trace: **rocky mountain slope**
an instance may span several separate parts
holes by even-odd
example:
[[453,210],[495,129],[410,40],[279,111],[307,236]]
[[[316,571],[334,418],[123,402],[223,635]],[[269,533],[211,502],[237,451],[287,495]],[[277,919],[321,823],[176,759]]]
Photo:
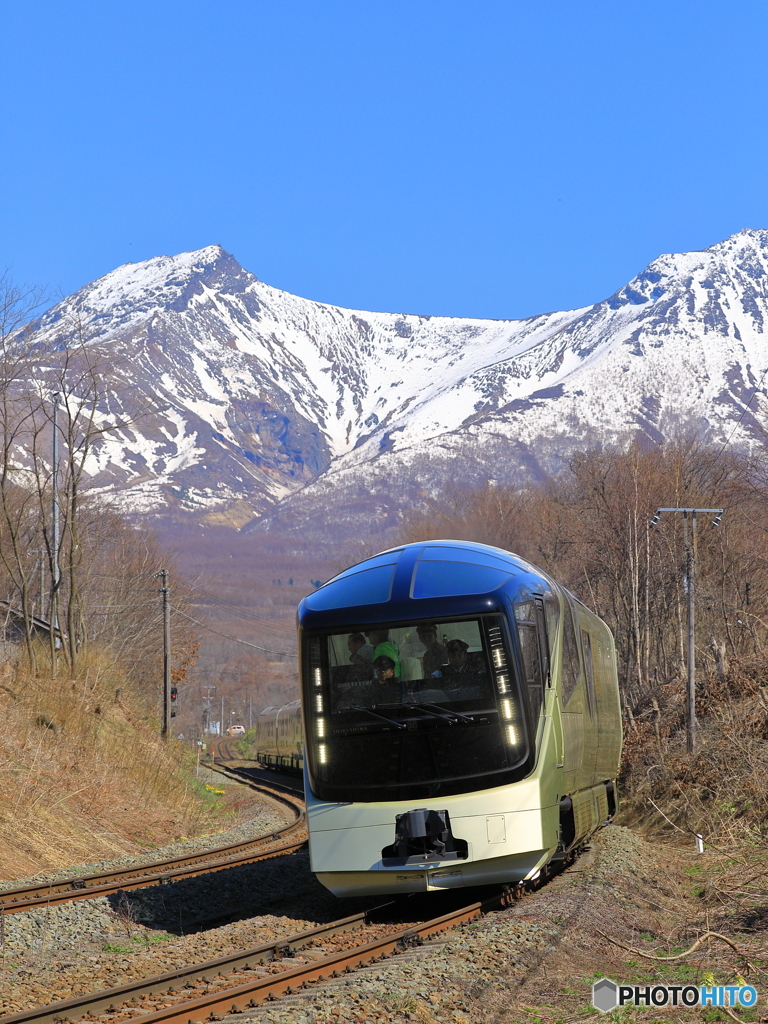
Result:
[[611,297],[590,307],[517,321],[490,321],[347,310],[293,296],[262,283],[219,246],[123,266],[59,303],[31,327],[40,342],[58,344],[79,334],[113,366],[103,414],[119,415],[131,396],[144,396],[147,412],[98,446],[90,468],[94,485],[117,496],[126,509],[260,530],[294,526],[307,535],[368,527],[373,534],[396,520],[402,508],[453,479],[532,479],[557,471],[574,450],[596,441],[616,442],[638,433],[656,441],[686,429],[743,442],[763,436],[768,351],[763,337],[768,308],[768,230],[745,230],[701,252],[661,256]]

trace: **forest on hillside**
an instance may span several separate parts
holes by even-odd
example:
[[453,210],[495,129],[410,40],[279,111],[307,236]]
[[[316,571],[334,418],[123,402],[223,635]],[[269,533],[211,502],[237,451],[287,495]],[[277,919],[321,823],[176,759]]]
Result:
[[[615,635],[624,720],[625,738],[621,784],[625,808],[651,825],[717,834],[767,835],[768,801],[762,781],[768,771],[768,553],[768,456],[762,447],[748,454],[690,437],[655,446],[636,441],[623,448],[596,448],[573,457],[567,472],[542,486],[520,490],[490,483],[475,489],[456,487],[410,517],[402,532],[401,541],[451,537],[496,545],[519,554],[545,570],[605,619]],[[695,544],[695,656],[697,731],[696,751],[689,753],[686,740],[687,619],[688,558],[693,554],[691,517],[664,512],[653,522],[658,507],[723,508],[722,517],[699,515]]]

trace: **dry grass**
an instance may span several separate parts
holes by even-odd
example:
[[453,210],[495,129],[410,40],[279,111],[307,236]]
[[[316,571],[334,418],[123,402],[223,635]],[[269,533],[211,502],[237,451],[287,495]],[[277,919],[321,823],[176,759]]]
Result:
[[702,835],[707,846],[719,848],[768,846],[768,794],[764,783],[768,773],[768,703],[759,679],[735,671],[727,682],[719,683],[711,677],[701,679],[696,752],[690,755],[686,749],[683,688],[678,680],[657,688],[658,698],[643,716],[635,717],[626,729],[620,781],[620,821],[642,831],[647,836],[665,837],[692,847],[695,833]]
[[188,772],[191,756],[177,745],[162,742],[132,699],[123,674],[106,658],[93,652],[77,678],[33,678],[20,664],[0,666],[0,714],[4,722],[0,742],[0,877],[7,879],[135,852],[216,827],[220,816],[210,796],[205,797]]

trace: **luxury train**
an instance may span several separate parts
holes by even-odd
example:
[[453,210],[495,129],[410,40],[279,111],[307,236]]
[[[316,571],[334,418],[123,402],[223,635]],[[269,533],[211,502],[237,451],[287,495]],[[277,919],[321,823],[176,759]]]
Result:
[[615,649],[609,627],[571,594],[523,558],[493,547],[456,540],[403,545],[346,569],[301,602],[298,611],[303,715],[303,748],[298,726],[299,704],[265,711],[262,726],[277,759],[303,760],[312,871],[336,895],[390,894],[533,879],[547,863],[564,858],[614,813],[622,737]]

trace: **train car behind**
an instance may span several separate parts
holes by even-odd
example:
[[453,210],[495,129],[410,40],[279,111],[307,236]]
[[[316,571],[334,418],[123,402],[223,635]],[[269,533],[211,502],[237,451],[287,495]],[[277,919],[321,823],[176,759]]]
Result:
[[255,730],[255,759],[266,766],[296,774],[301,774],[303,770],[303,748],[301,703],[298,699],[285,705],[268,707],[258,715]]

